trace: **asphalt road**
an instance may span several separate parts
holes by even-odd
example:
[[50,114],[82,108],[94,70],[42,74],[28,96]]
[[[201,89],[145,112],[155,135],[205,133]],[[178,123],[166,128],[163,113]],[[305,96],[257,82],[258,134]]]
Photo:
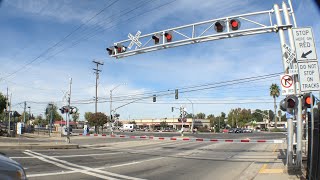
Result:
[[[178,141],[167,141],[145,140],[125,139],[98,137],[73,137],[72,142],[81,144],[81,149],[57,150],[59,149],[43,150],[13,150],[1,151],[13,159],[21,163],[25,169],[30,180],[43,179],[71,179],[155,179],[172,179],[176,180],[195,179],[252,179],[258,173],[263,164],[272,162],[277,158],[278,154],[277,149],[278,145],[274,144],[233,143],[192,142]],[[235,135],[225,134],[225,139]],[[251,135],[245,134],[240,134],[242,138]],[[281,137],[283,135],[279,134],[275,137]],[[270,139],[275,138],[274,136],[270,135]],[[266,139],[266,135],[263,135],[264,139]]]

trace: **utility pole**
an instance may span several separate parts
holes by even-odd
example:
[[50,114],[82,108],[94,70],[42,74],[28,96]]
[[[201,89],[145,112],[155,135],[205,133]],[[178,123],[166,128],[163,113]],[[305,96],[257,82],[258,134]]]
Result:
[[11,103],[12,97],[12,92],[10,96],[9,110],[9,135],[11,138],[11,129],[10,124],[11,126],[10,122],[11,124],[11,107],[12,107]]
[[25,114],[26,116],[26,101],[24,101],[24,113],[23,120],[24,124],[26,120]]
[[[10,116],[10,112],[8,111],[9,107],[8,109],[9,101],[8,88],[7,86],[7,92],[6,105],[6,114],[7,112],[9,117]],[[8,116],[8,134],[10,134],[10,119]]]
[[67,123],[67,140],[66,138],[67,143],[70,143],[70,139],[69,135],[70,131],[69,123],[70,119],[70,115],[71,99],[71,92],[72,78],[70,78],[69,87],[69,91],[68,104],[68,108]]
[[98,98],[97,100],[98,90],[98,86],[99,72],[101,72],[101,70],[99,70],[99,65],[104,65],[104,64],[103,62],[93,61],[95,60],[91,61],[96,64],[96,68],[93,68],[94,71],[95,69],[96,79],[96,86],[95,101],[95,113],[97,113],[97,104]]

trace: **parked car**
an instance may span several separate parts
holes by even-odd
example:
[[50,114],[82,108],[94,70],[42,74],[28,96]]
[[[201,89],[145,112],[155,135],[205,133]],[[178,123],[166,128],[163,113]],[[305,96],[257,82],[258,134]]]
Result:
[[232,128],[230,129],[229,129],[228,133],[234,133],[236,131],[234,130],[236,129]]
[[27,179],[25,171],[23,167],[17,162],[7,157],[0,153],[0,175],[1,179],[6,179],[11,180],[9,179],[25,180]]
[[243,130],[240,128],[236,128],[234,132],[235,133],[243,133]]
[[251,129],[244,129],[243,132],[246,133],[252,133],[254,131]]

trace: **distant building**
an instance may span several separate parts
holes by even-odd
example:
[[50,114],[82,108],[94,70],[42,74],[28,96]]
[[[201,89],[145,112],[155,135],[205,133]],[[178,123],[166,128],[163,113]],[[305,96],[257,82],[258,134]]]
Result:
[[[182,122],[179,122],[178,118],[160,118],[156,119],[140,119],[124,120],[120,120],[123,124],[127,124],[130,122],[135,121],[136,125],[137,128],[140,129],[148,128],[149,129],[161,129],[161,127],[160,123],[162,122],[166,122],[168,126],[167,128],[174,129],[181,129],[182,125]],[[194,119],[194,127],[202,127],[207,126],[209,129],[210,125],[210,120],[208,119]],[[186,120],[183,124],[185,129],[186,128],[191,128],[192,124],[192,118],[186,118]]]

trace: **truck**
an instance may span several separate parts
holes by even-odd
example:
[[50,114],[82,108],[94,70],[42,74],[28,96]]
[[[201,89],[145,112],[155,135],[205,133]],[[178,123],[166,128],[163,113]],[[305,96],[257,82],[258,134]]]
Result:
[[135,124],[123,124],[123,125],[120,129],[120,131],[125,132],[123,131],[128,131],[133,132],[135,128]]

